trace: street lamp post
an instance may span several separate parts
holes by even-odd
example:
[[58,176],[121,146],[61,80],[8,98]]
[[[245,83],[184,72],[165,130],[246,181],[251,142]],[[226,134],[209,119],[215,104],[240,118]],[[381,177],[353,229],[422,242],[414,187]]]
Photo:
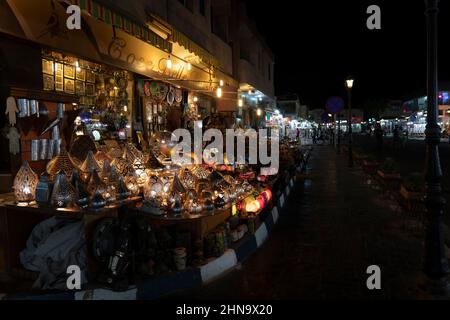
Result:
[[348,131],[349,137],[348,148],[349,156],[348,165],[351,169],[353,167],[353,163],[352,144],[352,109],[351,92],[353,85],[354,80],[353,79],[349,77],[345,82],[348,94]]
[[446,255],[443,231],[443,218],[445,202],[445,198],[443,197],[441,183],[442,173],[439,156],[440,130],[438,123],[438,85],[437,26],[438,0],[425,0],[426,5],[427,37],[427,117],[427,123],[425,132],[427,149],[426,154],[426,168],[425,172],[426,186],[426,191],[425,204],[427,211],[427,225],[425,239],[424,271],[432,280],[436,280],[442,289],[446,285],[446,277],[449,273],[449,267]]

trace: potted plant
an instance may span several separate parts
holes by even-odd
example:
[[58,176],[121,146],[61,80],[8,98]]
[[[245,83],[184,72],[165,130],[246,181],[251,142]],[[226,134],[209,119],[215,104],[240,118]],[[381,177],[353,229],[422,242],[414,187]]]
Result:
[[408,175],[403,179],[400,189],[400,193],[405,199],[410,200],[419,200],[423,197],[424,187],[424,178],[422,174],[420,173],[412,173]]
[[363,170],[369,174],[373,175],[376,174],[380,164],[376,157],[372,154],[371,154],[367,156],[367,158],[363,160],[363,165],[362,163],[363,169]]

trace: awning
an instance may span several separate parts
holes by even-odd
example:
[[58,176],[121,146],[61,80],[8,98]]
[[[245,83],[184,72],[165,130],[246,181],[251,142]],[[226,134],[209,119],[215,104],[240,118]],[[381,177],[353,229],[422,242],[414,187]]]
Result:
[[13,13],[22,31],[20,31],[11,23],[10,19],[0,20],[0,31],[19,37],[27,39],[45,46],[57,49],[64,52],[69,52],[79,56],[100,61],[100,57],[95,42],[84,30],[75,30],[71,31],[67,29],[66,24],[67,15],[64,7],[57,1],[48,0],[42,1],[18,0],[0,0],[7,3],[11,12]]

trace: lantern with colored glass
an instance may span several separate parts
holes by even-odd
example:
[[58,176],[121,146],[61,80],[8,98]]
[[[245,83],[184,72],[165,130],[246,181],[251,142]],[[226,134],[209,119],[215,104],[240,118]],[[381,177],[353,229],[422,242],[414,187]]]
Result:
[[15,197],[17,201],[23,203],[27,203],[35,200],[36,187],[38,183],[38,177],[30,167],[27,161],[23,161],[23,163],[14,180],[13,186]]
[[127,188],[130,192],[132,196],[137,196],[140,192],[140,187],[138,181],[138,177],[135,171],[130,169],[125,177],[125,181],[124,179]]

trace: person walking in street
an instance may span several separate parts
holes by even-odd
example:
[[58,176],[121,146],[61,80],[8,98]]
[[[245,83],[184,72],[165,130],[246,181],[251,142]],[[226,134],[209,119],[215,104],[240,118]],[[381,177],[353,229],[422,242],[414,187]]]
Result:
[[393,131],[393,150],[395,151],[399,143],[400,134],[399,129],[400,128],[396,125]]
[[384,134],[380,124],[377,124],[375,130],[375,134],[377,146],[378,153],[381,154],[383,142],[383,134]]

